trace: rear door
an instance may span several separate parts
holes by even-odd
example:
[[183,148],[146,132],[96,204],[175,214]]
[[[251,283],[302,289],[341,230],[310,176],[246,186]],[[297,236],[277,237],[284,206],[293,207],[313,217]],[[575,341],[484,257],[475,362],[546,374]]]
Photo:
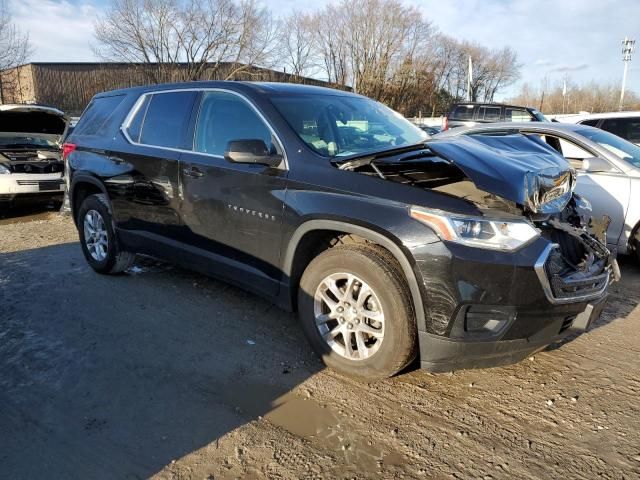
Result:
[[238,283],[248,284],[254,289],[269,295],[276,294],[281,274],[279,250],[287,175],[286,160],[277,168],[262,165],[233,163],[223,158],[228,141],[244,139],[262,139],[272,151],[283,154],[282,146],[269,124],[249,101],[235,93],[223,90],[210,90],[203,93],[196,122],[192,153],[183,153],[180,172],[184,197],[181,206],[182,217],[185,224],[185,241],[205,252],[224,267],[219,269],[218,274]]
[[180,232],[179,199],[179,168],[180,150],[187,148],[189,124],[198,93],[193,91],[152,92],[141,97],[125,122],[122,139],[114,145],[111,161],[116,165],[128,165],[128,174],[116,177],[110,181],[119,183],[122,189],[128,192],[119,208],[120,226],[146,236],[158,236],[170,238],[177,238]]

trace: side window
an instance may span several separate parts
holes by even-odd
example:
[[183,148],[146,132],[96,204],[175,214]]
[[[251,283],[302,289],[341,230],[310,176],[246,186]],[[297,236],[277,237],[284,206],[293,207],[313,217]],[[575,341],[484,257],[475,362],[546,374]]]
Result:
[[500,107],[492,107],[484,106],[479,108],[479,112],[477,118],[477,119],[481,120],[490,121],[500,121]]
[[127,133],[133,142],[138,143],[140,142],[140,135],[142,130],[142,126],[145,118],[150,101],[151,97],[152,96],[148,95],[144,97],[143,101],[138,108],[136,113],[130,122],[127,128]]
[[534,120],[532,116],[528,111],[524,109],[506,108],[505,111],[505,121],[520,122],[528,122]]
[[601,128],[633,143],[640,143],[640,117],[630,117],[626,118],[608,119],[604,121]]
[[218,91],[211,91],[203,95],[196,127],[194,143],[193,147],[194,151],[222,156],[229,141],[234,140],[262,139],[269,149],[274,153],[276,148],[273,142],[271,132],[267,126],[259,116],[245,100],[238,96],[230,93]]
[[599,121],[599,119],[591,119],[589,120],[585,120],[581,122],[577,122],[580,123],[580,124],[589,126],[596,127]]
[[83,113],[74,130],[74,135],[95,135],[99,133],[102,127],[107,121],[126,96],[123,95],[94,98]]
[[186,141],[186,134],[196,95],[192,90],[183,92],[156,93],[151,96],[143,121],[139,137],[141,144],[164,147],[177,148],[187,148]]
[[474,109],[474,105],[458,105],[454,110],[451,117],[452,120],[467,121],[473,120]]

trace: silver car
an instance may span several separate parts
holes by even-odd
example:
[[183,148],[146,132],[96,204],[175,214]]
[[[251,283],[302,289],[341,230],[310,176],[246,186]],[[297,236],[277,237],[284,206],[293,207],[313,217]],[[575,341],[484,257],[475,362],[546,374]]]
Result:
[[564,156],[576,170],[577,176],[576,192],[591,202],[594,217],[599,218],[606,214],[612,219],[607,231],[607,242],[610,248],[617,248],[618,252],[624,254],[634,254],[640,261],[640,147],[604,130],[579,124],[529,122],[527,123],[499,123],[457,128],[434,136],[435,139],[463,135],[488,134],[496,135],[514,133],[537,136]]

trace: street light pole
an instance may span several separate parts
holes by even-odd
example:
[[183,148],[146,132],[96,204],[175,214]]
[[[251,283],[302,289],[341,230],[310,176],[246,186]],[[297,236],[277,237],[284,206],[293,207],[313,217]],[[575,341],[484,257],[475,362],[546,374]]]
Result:
[[622,59],[624,64],[623,75],[620,98],[619,106],[619,110],[622,111],[623,109],[624,96],[626,85],[626,81],[628,68],[628,64],[631,60],[632,54],[634,51],[635,44],[635,40],[630,39],[625,37],[625,38],[622,42]]
[[469,55],[468,60],[468,68],[467,89],[467,101],[470,102],[473,100],[472,93],[473,71],[472,59],[471,55]]

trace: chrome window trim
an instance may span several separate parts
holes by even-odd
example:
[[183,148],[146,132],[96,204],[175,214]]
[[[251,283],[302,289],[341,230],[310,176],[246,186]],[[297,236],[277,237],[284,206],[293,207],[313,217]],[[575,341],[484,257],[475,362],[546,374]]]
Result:
[[536,273],[546,297],[550,303],[555,305],[571,303],[590,300],[600,297],[606,290],[610,282],[610,274],[608,277],[602,288],[597,291],[585,295],[581,295],[570,297],[556,298],[553,294],[550,283],[545,270],[544,267],[549,256],[552,250],[559,248],[559,245],[555,243],[549,243],[545,248],[536,261],[534,267]]
[[[276,168],[284,170],[289,170],[288,158],[284,145],[268,120],[246,96],[240,93],[230,90],[222,88],[204,88],[196,88],[174,89],[144,92],[140,95],[120,126],[120,130],[123,135],[129,144],[142,147],[147,147],[176,152],[200,155],[206,157],[225,160],[224,156],[189,150],[155,145],[136,142],[132,140],[128,133],[127,129],[144,102],[146,97],[160,94],[186,92],[220,92],[234,95],[242,99],[254,111],[267,127],[273,136],[283,154],[283,162]],[[198,110],[198,120],[199,118],[200,110]]]

